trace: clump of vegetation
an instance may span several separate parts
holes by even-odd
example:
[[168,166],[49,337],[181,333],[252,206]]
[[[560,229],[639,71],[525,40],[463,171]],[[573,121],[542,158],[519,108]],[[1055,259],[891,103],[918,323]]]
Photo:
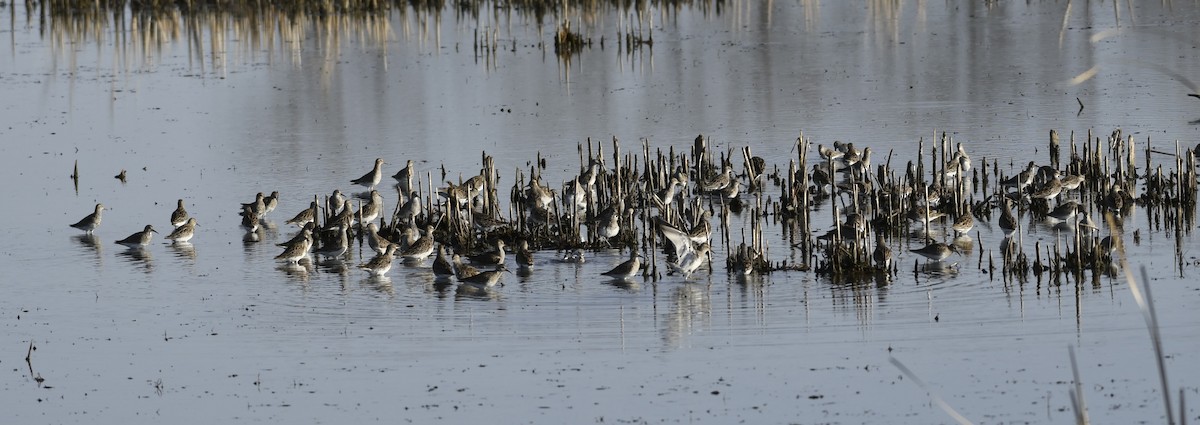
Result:
[[592,43],[591,38],[586,38],[579,33],[571,30],[570,21],[564,21],[558,28],[555,35],[554,42],[554,48],[555,54],[564,57],[569,57],[580,52],[586,47],[590,47]]

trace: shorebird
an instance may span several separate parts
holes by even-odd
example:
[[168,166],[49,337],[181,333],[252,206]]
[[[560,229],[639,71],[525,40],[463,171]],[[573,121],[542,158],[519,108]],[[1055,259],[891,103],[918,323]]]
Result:
[[134,233],[123,239],[116,241],[117,244],[120,244],[130,248],[141,248],[149,244],[154,233],[158,233],[157,232],[152,225],[146,225],[143,231]]
[[311,228],[306,226],[294,240],[295,242],[287,245],[283,252],[275,257],[276,260],[283,260],[293,264],[297,263],[302,259],[308,256],[312,243],[312,239]]
[[678,179],[672,177],[667,186],[655,193],[655,199],[659,208],[662,208],[673,203],[678,193],[680,184]]
[[961,175],[965,176],[970,167],[969,158],[956,154],[952,159],[948,160],[944,167],[944,173],[946,177],[955,177]]
[[378,234],[378,226],[373,222],[366,225],[367,232],[365,236],[369,247],[379,255],[383,254],[389,246],[393,245],[392,242]]
[[530,208],[541,209],[549,209],[554,201],[554,193],[548,188],[541,185],[537,178],[530,179],[528,186],[525,191],[526,201]]
[[606,245],[609,245],[609,239],[617,236],[621,231],[619,223],[620,216],[617,214],[611,214],[596,230],[599,237],[603,240]]
[[320,255],[330,258],[336,258],[345,254],[348,250],[348,239],[347,234],[348,230],[344,227],[337,231],[338,237],[334,242],[320,247],[315,252]]
[[733,257],[729,261],[732,265],[732,269],[739,274],[746,276],[753,274],[755,271],[756,265],[761,255],[758,250],[748,247],[745,243],[741,243],[738,247]]
[[701,189],[705,192],[715,192],[724,189],[732,183],[735,179],[732,167],[724,164],[722,173],[716,175],[702,184]]
[[170,218],[170,222],[172,226],[177,227],[181,226],[188,221],[189,215],[185,208],[183,199],[179,199],[177,203],[177,207],[172,213]]
[[1016,175],[1006,179],[1001,180],[1001,186],[1007,188],[1015,188],[1019,190],[1023,190],[1027,186],[1032,183],[1035,175],[1038,168],[1034,161],[1030,161],[1024,170],[1020,172]]
[[612,277],[616,279],[626,279],[634,276],[641,270],[641,261],[637,250],[631,248],[629,259],[623,262],[606,272],[602,273],[602,275]]
[[920,249],[910,250],[910,251],[926,258],[932,262],[939,262],[944,260],[949,257],[952,253],[956,252],[956,248],[952,245],[948,245],[940,242],[933,242]]
[[740,191],[741,185],[740,181],[734,180],[728,185],[719,191],[723,199],[729,200],[733,200],[737,198]]
[[1047,201],[1050,201],[1057,197],[1061,192],[1063,188],[1061,180],[1056,177],[1053,177],[1040,189],[1029,196],[1034,199],[1043,199]]
[[1111,257],[1112,254],[1117,251],[1118,247],[1117,241],[1111,236],[1104,236],[1099,243],[1099,253],[1103,255],[1107,255]]
[[586,260],[585,256],[582,250],[578,249],[574,249],[562,257],[560,261],[566,263],[583,264]]
[[438,246],[436,256],[432,266],[432,270],[435,276],[439,278],[446,278],[455,274],[454,267],[445,257],[445,248],[442,246]]
[[255,197],[255,201],[249,203],[245,203],[241,204],[243,207],[243,212],[248,208],[252,212],[258,217],[264,214],[266,210],[265,197],[262,192],[258,192]]
[[288,241],[276,244],[278,246],[287,247],[289,248],[299,244],[305,244],[305,251],[311,247],[312,241],[312,233],[316,226],[311,222],[305,224],[297,234],[293,238]]
[[1083,211],[1078,226],[1079,228],[1088,231],[1095,231],[1100,230],[1098,226],[1091,218],[1086,211]]
[[487,180],[484,175],[480,174],[481,175],[476,175],[470,178],[463,183],[462,188],[465,190],[467,203],[469,203],[481,195],[484,189]]
[[454,254],[451,259],[456,278],[461,281],[463,280],[479,274],[479,270],[468,264],[463,263],[459,254]]
[[398,181],[398,185],[402,193],[408,193],[413,191],[413,180],[416,171],[415,169],[413,160],[407,160],[406,166],[391,177]]
[[459,278],[460,283],[481,288],[487,288],[492,287],[499,283],[504,273],[509,271],[504,264],[498,264],[495,270],[481,272],[472,276],[464,278]]
[[391,269],[394,259],[394,255],[396,247],[393,245],[388,245],[383,253],[378,254],[366,263],[359,266],[361,268],[369,271],[371,276],[378,277],[383,276]]
[[103,204],[97,203],[93,212],[77,222],[69,226],[75,228],[82,230],[87,234],[90,234],[100,225],[101,221],[102,212],[105,208]]
[[564,184],[563,193],[563,203],[564,207],[571,207],[569,213],[573,214],[577,211],[586,211],[588,204],[588,197],[587,193],[580,182],[579,178],[574,178]]
[[859,162],[860,158],[860,153],[854,146],[852,142],[844,144],[840,150],[844,153],[841,159],[844,166],[848,167],[853,165]]
[[352,183],[366,187],[370,190],[373,190],[380,181],[382,176],[382,167],[385,163],[382,158],[377,158],[373,169],[359,178],[349,181]]
[[1011,234],[1016,230],[1018,223],[1009,205],[1007,198],[1006,197],[1002,203],[1002,208],[1001,215],[998,220],[998,225],[1005,234]]
[[938,220],[945,216],[945,213],[932,209],[929,210],[927,216],[924,208],[916,208],[914,209],[910,209],[906,216],[909,220],[922,225]]
[[1073,190],[1078,189],[1080,185],[1084,182],[1085,178],[1081,175],[1075,174],[1070,174],[1061,178],[1061,184],[1063,190]]
[[693,250],[700,244],[710,242],[712,231],[710,221],[711,214],[705,209],[700,214],[696,221],[696,224],[688,231],[684,231],[661,221],[658,224],[658,228],[665,238],[671,243],[675,253],[675,258],[679,258],[682,254],[688,250]]
[[272,191],[272,193],[264,198],[264,211],[259,215],[264,216],[270,213],[275,210],[278,204],[279,191]]
[[328,230],[332,230],[349,226],[353,219],[355,210],[352,205],[352,201],[347,199],[343,201],[342,206],[337,215],[329,219],[326,223],[323,229]]
[[956,235],[967,235],[969,231],[975,226],[975,220],[970,210],[967,210],[956,219],[952,224],[952,228],[956,233]]
[[823,145],[817,144],[818,152],[821,158],[825,160],[831,160],[840,158],[845,154],[838,150],[825,147]]
[[876,245],[872,254],[872,258],[877,268],[886,271],[891,270],[892,260],[892,251],[884,242],[881,236],[876,238]]
[[177,227],[168,235],[164,238],[179,243],[184,243],[189,241],[194,235],[195,228],[198,224],[195,218],[188,218],[185,222]]
[[406,260],[413,261],[420,261],[432,254],[435,247],[434,238],[434,227],[431,225],[427,225],[425,234],[411,243],[401,252],[401,256]]
[[1059,221],[1067,221],[1075,216],[1077,212],[1080,208],[1080,204],[1074,201],[1067,201],[1057,206],[1046,215],[1049,217]]
[[285,224],[293,224],[302,227],[306,226],[309,223],[315,222],[318,210],[318,203],[314,201],[310,203],[309,208],[303,210],[298,213],[292,218],[286,221]]
[[328,203],[331,209],[332,210],[328,212],[332,215],[336,215],[341,213],[344,204],[347,199],[339,189],[335,189],[329,198]]
[[370,190],[370,200],[361,207],[356,217],[350,218],[353,220],[361,220],[360,223],[369,223],[374,221],[382,214],[383,206],[383,199],[377,190]]
[[469,257],[472,263],[482,265],[491,265],[504,263],[505,259],[505,250],[504,252],[505,242],[501,239],[496,240],[496,250],[473,255]]
[[243,211],[239,214],[242,216],[241,227],[248,232],[254,232],[259,229],[260,221],[260,215],[254,211],[254,206],[251,204],[243,204]]
[[417,218],[422,212],[422,206],[420,197],[418,191],[411,191],[407,200],[400,209],[397,214],[398,219],[405,222],[411,222]]
[[516,262],[520,268],[529,268],[535,264],[532,251],[530,251],[528,241],[522,239],[519,244],[516,250]]
[[689,278],[692,273],[705,264],[705,262],[711,259],[711,249],[709,243],[703,243],[694,249],[690,249],[681,256],[674,263],[668,263],[668,265],[673,271],[683,273],[685,279]]
[[418,230],[416,230],[415,225],[411,225],[401,230],[398,242],[400,251],[402,252],[407,249],[421,237]]

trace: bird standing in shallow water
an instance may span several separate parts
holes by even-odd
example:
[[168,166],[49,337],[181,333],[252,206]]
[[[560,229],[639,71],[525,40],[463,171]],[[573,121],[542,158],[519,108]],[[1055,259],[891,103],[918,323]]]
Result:
[[241,227],[248,232],[255,232],[259,229],[260,221],[260,215],[254,211],[253,205],[249,204],[243,204],[243,211],[239,214],[242,216]]
[[327,246],[323,246],[315,252],[328,258],[336,258],[345,254],[348,250],[348,239],[347,234],[348,230],[345,228],[338,229],[338,238],[332,243]]
[[291,241],[280,244],[285,246],[285,250],[274,258],[277,260],[283,260],[293,264],[306,257],[307,257],[312,246],[312,231],[314,226],[310,224],[305,226]]
[[506,258],[504,249],[506,245],[502,239],[498,239],[496,242],[496,251],[490,251],[474,255],[469,257],[472,263],[483,265],[503,264]]
[[945,244],[940,242],[933,242],[922,248],[909,251],[927,258],[930,262],[939,262],[944,260],[949,257],[952,253],[956,252],[956,248],[954,246]]
[[437,254],[432,265],[432,270],[435,276],[439,278],[446,278],[455,274],[454,267],[445,257],[445,248],[442,246],[438,246],[437,250]]
[[872,257],[877,269],[890,272],[892,263],[892,251],[883,241],[882,237],[877,237],[876,242],[876,246],[873,252]]
[[704,183],[701,188],[706,192],[715,192],[720,191],[730,185],[735,179],[732,167],[728,165],[725,165],[722,172]]
[[384,275],[391,269],[394,258],[395,246],[393,245],[388,245],[384,252],[375,256],[368,262],[359,267],[369,271],[370,275],[375,277],[379,277]]
[[602,275],[612,277],[618,279],[626,279],[632,277],[641,270],[641,262],[637,250],[631,249],[630,254],[630,258],[606,272],[602,273]]
[[154,233],[158,233],[157,232],[152,225],[146,225],[143,231],[137,232],[121,240],[116,241],[116,243],[132,248],[141,248],[149,244]]
[[504,273],[509,271],[504,264],[499,264],[496,269],[489,271],[485,271],[469,277],[463,278],[459,278],[460,283],[477,287],[484,288],[492,287],[499,283]]
[[397,185],[402,193],[408,193],[413,191],[413,179],[416,171],[414,165],[414,161],[410,159],[411,160],[407,160],[406,166],[391,177],[398,181]]
[[952,229],[956,232],[956,236],[966,236],[974,226],[975,222],[973,215],[968,209],[956,219],[952,225]]
[[518,245],[516,252],[517,263],[519,267],[527,269],[534,265],[534,260],[532,251],[530,251],[528,241],[522,239]]
[[292,224],[303,227],[310,223],[314,222],[317,215],[318,205],[316,201],[313,201],[308,208],[299,212],[292,218],[286,221],[285,224]]
[[434,227],[431,225],[427,225],[425,234],[411,243],[407,248],[402,251],[401,255],[405,260],[414,261],[419,261],[426,258],[433,253],[435,247],[434,234]]
[[1043,199],[1047,201],[1050,201],[1057,197],[1061,192],[1063,188],[1061,180],[1055,177],[1050,180],[1039,190],[1030,195],[1032,199]]
[[480,273],[480,271],[471,265],[463,263],[459,254],[454,254],[451,261],[454,268],[454,273],[456,278],[461,281],[476,275]]
[[198,226],[197,222],[195,218],[188,218],[183,224],[177,227],[168,235],[164,238],[179,243],[187,243],[194,235],[195,226]]
[[380,181],[382,177],[382,167],[385,161],[381,158],[377,158],[373,169],[359,178],[349,181],[352,183],[366,187],[370,190],[373,190]]
[[260,217],[265,214],[266,208],[266,203],[264,194],[262,192],[258,192],[254,201],[250,203],[242,203],[244,212],[247,208],[257,216]]
[[90,234],[100,225],[102,212],[105,208],[103,204],[98,203],[95,207],[94,212],[84,217],[84,218],[70,226],[84,231],[86,234]]
[[170,220],[171,224],[175,227],[179,227],[188,221],[189,215],[185,208],[183,199],[179,199],[177,203],[177,207],[171,215]]
[[1002,208],[1001,215],[998,221],[998,225],[1006,235],[1014,232],[1017,227],[1017,221],[1008,203],[1007,199],[1005,199],[1002,204]]
[[279,191],[274,191],[269,195],[264,198],[264,210],[260,215],[264,216],[270,213],[275,210],[278,205]]
[[372,222],[367,225],[367,231],[365,238],[367,239],[368,245],[378,255],[382,255],[389,246],[393,245],[390,240],[387,239],[378,234],[378,228],[376,224]]

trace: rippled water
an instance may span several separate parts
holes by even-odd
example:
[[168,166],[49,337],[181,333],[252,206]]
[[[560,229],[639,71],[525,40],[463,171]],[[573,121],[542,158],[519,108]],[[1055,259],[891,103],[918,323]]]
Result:
[[[574,20],[584,33],[607,41],[563,63],[548,45],[553,28],[521,14],[397,13],[376,29],[305,26],[296,40],[271,42],[205,27],[198,43],[182,35],[132,49],[112,27],[80,40],[42,31],[20,4],[4,6],[0,71],[0,163],[6,187],[1,310],[0,409],[25,422],[470,422],[948,423],[952,421],[887,360],[895,355],[961,412],[978,423],[1071,422],[1069,345],[1076,345],[1092,419],[1115,423],[1162,422],[1161,396],[1145,324],[1124,279],[1087,274],[1079,282],[1013,281],[986,273],[986,257],[999,248],[1000,233],[982,224],[972,249],[952,271],[913,273],[915,256],[899,249],[900,274],[888,285],[842,285],[796,270],[749,278],[727,275],[722,268],[692,277],[618,285],[598,275],[627,256],[615,250],[592,252],[585,264],[563,264],[545,250],[529,276],[510,275],[492,292],[463,294],[434,280],[427,267],[395,266],[384,281],[328,263],[300,271],[276,264],[274,244],[295,233],[282,220],[368,170],[374,157],[387,158],[389,175],[413,158],[428,181],[476,174],[482,151],[495,155],[504,186],[539,153],[548,158],[547,181],[562,181],[579,170],[578,146],[590,137],[610,154],[614,135],[624,150],[686,148],[702,133],[720,150],[747,147],[785,170],[799,132],[820,144],[845,139],[876,149],[876,164],[914,161],[917,142],[948,131],[977,157],[1002,165],[1044,159],[1048,131],[1106,134],[1117,128],[1163,152],[1196,144],[1200,106],[1177,77],[1200,79],[1194,32],[1200,13],[1193,3],[1137,4],[1131,11],[1096,2],[967,4],[732,2],[720,9],[653,10],[654,47],[628,52],[613,46],[631,13],[610,10]],[[1173,387],[1195,398],[1200,331],[1196,324],[1195,236],[1179,240],[1187,265],[1176,267],[1174,235],[1160,231],[1137,209],[1126,220],[1132,263],[1148,266]],[[178,197],[202,225],[189,249],[156,243],[140,254],[111,243],[151,223],[163,229]],[[236,204],[274,189],[283,197],[260,242],[244,244]],[[93,240],[68,227],[98,202],[110,207]],[[489,56],[473,52],[474,32],[493,28],[502,47]],[[775,262],[796,256],[773,225],[767,233]],[[1053,243],[1054,233],[1033,225],[1025,243]],[[718,243],[718,265],[746,219],[733,217],[733,240]],[[821,230],[829,224],[827,204],[814,214]],[[68,178],[77,159],[81,179],[77,192]],[[1070,80],[1095,67],[1096,75],[1074,86]],[[127,184],[110,177],[127,169]]]

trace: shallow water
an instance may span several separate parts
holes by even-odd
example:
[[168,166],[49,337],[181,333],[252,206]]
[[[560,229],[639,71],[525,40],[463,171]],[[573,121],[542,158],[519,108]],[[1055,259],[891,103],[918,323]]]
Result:
[[[43,35],[21,5],[6,5],[0,66],[0,163],[8,200],[0,204],[8,250],[0,253],[4,351],[0,359],[0,407],[12,417],[39,422],[467,422],[950,423],[951,419],[887,360],[895,355],[961,413],[978,423],[1071,422],[1069,345],[1076,345],[1089,412],[1109,423],[1164,421],[1149,335],[1124,279],[1086,274],[1080,282],[1012,281],[988,274],[976,256],[998,251],[1000,232],[981,224],[972,251],[947,272],[913,272],[916,256],[897,248],[901,273],[888,285],[843,285],[795,270],[746,279],[723,272],[725,241],[721,241],[713,273],[618,285],[598,275],[627,256],[617,250],[593,252],[583,265],[557,263],[555,252],[542,251],[530,276],[506,275],[503,288],[465,295],[435,281],[427,268],[396,265],[383,281],[330,264],[299,271],[275,263],[275,245],[295,233],[283,220],[366,171],[375,157],[386,158],[388,176],[412,158],[435,181],[476,174],[483,150],[495,156],[504,186],[539,153],[548,158],[547,181],[560,182],[579,170],[578,145],[590,137],[610,154],[614,135],[624,150],[687,148],[698,133],[722,150],[746,146],[784,170],[799,132],[818,144],[847,139],[876,150],[875,164],[914,161],[918,141],[948,131],[977,158],[1002,164],[1044,161],[1049,129],[1106,136],[1116,127],[1163,152],[1195,144],[1200,105],[1170,73],[1200,79],[1194,31],[1200,12],[1192,3],[1120,9],[1120,32],[1092,43],[1088,38],[1118,26],[1110,3],[1074,3],[1063,28],[1064,3],[945,4],[732,2],[719,13],[687,7],[654,17],[654,49],[621,52],[611,40],[629,15],[609,10],[579,21],[585,32],[610,40],[562,63],[547,46],[553,28],[521,15],[393,14],[381,38],[348,29],[332,42],[311,26],[300,41],[254,46],[247,35],[205,36],[199,48],[179,36],[145,51],[125,47],[113,31],[71,42]],[[1195,236],[1183,234],[1184,268],[1175,266],[1175,235],[1154,229],[1137,209],[1124,226],[1142,237],[1128,253],[1151,277],[1172,386],[1196,398],[1200,328],[1196,328]],[[162,230],[179,197],[202,225],[190,248],[155,243],[141,254],[111,243],[151,223]],[[283,198],[260,242],[244,244],[236,204],[275,189]],[[98,202],[110,207],[93,241],[68,228]],[[471,51],[475,28],[496,28],[503,48],[480,58]],[[773,225],[767,232],[773,261],[796,256]],[[1054,233],[1034,225],[1024,244],[1053,243]],[[1099,63],[1097,75],[1076,86],[1068,81]],[[814,214],[820,230],[829,224],[827,204]],[[68,177],[77,159],[81,178],[77,193]],[[733,246],[745,217],[733,217]],[[110,177],[126,168],[127,184]]]

